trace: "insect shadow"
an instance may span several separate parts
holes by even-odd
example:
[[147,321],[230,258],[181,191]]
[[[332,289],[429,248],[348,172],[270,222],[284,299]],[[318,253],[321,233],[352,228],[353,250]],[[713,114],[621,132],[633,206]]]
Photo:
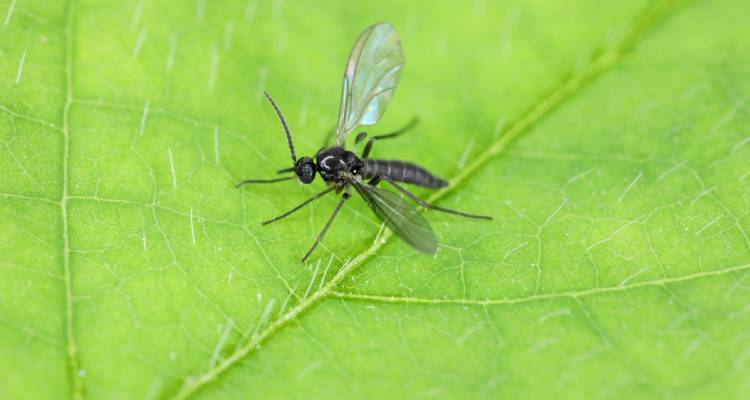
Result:
[[[241,181],[236,185],[275,183],[297,178],[301,183],[310,184],[318,173],[328,187],[290,210],[261,224],[266,225],[284,218],[325,195],[335,191],[341,198],[311,247],[302,259],[302,263],[311,255],[323,238],[344,204],[351,196],[351,187],[357,192],[380,219],[400,238],[415,249],[428,254],[434,254],[437,250],[437,241],[429,224],[414,207],[395,193],[376,187],[382,180],[422,207],[469,218],[491,220],[491,217],[466,213],[429,204],[402,187],[399,182],[434,189],[445,187],[449,183],[419,166],[408,162],[396,160],[377,160],[368,158],[375,141],[394,138],[413,128],[417,123],[416,118],[401,129],[387,134],[370,137],[359,157],[345,148],[345,140],[358,126],[375,124],[381,117],[396,88],[405,62],[399,38],[393,26],[385,21],[368,27],[357,39],[349,57],[345,70],[338,121],[335,131],[335,145],[321,148],[314,157],[297,157],[289,128],[278,106],[268,92],[263,92],[276,113],[285,133],[294,166],[277,171],[281,174],[292,173],[292,175],[271,179],[249,179]],[[355,145],[367,138],[367,132],[360,132],[355,138]]]

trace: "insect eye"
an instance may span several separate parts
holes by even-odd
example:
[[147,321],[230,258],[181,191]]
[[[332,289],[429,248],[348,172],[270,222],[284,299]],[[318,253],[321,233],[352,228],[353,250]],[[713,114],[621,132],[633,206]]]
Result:
[[314,179],[316,171],[314,162],[311,158],[307,157],[303,157],[296,162],[295,168],[295,172],[301,182],[307,184],[311,183]]

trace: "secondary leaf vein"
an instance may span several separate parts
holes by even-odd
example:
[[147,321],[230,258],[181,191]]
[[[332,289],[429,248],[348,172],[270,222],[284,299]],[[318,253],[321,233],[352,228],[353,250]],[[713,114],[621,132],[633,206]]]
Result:
[[[585,86],[621,60],[627,50],[641,38],[646,31],[654,27],[660,19],[675,7],[675,2],[663,1],[651,6],[637,18],[623,39],[608,48],[591,61],[588,66],[571,76],[522,116],[506,133],[501,136],[488,148],[451,179],[448,187],[437,192],[429,198],[428,202],[432,203],[444,197],[467,180],[496,155],[507,148],[511,142],[543,119],[559,106],[572,98]],[[381,248],[392,235],[391,231],[386,231],[368,248],[343,265],[341,269],[326,284],[270,323],[245,345],[238,346],[236,350],[212,369],[208,369],[199,375],[186,379],[174,395],[174,399],[185,399],[190,397],[250,354],[264,342],[285,326],[287,322],[293,320],[320,300],[333,293],[338,284],[359,266],[369,259]]]

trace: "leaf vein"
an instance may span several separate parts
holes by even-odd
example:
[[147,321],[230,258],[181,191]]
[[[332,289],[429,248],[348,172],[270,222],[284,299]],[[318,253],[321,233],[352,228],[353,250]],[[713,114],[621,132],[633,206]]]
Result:
[[[629,48],[648,30],[654,27],[658,21],[674,8],[673,1],[665,1],[650,6],[637,18],[628,33],[618,42],[609,47],[590,62],[587,67],[572,75],[539,102],[531,107],[510,129],[450,180],[450,185],[429,197],[427,201],[431,204],[444,197],[471,177],[474,173],[507,147],[517,137],[526,132],[562,104],[574,97],[584,87],[618,62]],[[254,338],[216,365],[214,369],[206,370],[198,376],[187,378],[172,397],[176,399],[186,399],[193,395],[250,354],[264,342],[285,326],[288,321],[293,320],[316,303],[334,293],[338,284],[354,270],[376,253],[392,235],[391,231],[385,231],[382,236],[376,239],[371,246],[344,264],[329,282],[273,321]]]
[[679,277],[665,278],[622,285],[584,290],[534,295],[525,297],[496,299],[461,299],[439,298],[425,298],[344,292],[334,290],[329,293],[330,297],[345,299],[371,301],[385,303],[416,304],[442,304],[465,305],[512,305],[538,301],[553,300],[564,298],[578,298],[611,293],[622,292],[645,287],[669,285],[691,281],[697,279],[723,275],[730,273],[750,270],[750,263],[716,270],[696,273]]
[[70,117],[73,100],[73,29],[76,0],[68,0],[65,33],[66,38],[65,59],[65,90],[66,94],[62,117],[63,123],[62,135],[63,139],[62,180],[62,192],[60,201],[62,224],[62,249],[65,292],[66,338],[66,347],[68,366],[68,373],[72,383],[71,394],[74,399],[84,399],[84,392],[80,361],[78,357],[78,350],[74,333],[74,301],[70,260],[71,247],[70,242],[68,207],[69,196],[68,191],[69,177],[70,143]]

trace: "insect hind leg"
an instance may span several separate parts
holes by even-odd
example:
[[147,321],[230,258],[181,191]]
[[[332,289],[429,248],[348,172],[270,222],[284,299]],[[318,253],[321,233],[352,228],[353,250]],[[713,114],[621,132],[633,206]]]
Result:
[[378,185],[381,181],[382,180],[381,176],[375,176],[375,177],[371,179],[366,183],[369,185],[374,187]]
[[[374,136],[370,137],[363,150],[361,158],[367,158],[372,148],[373,144],[376,140],[380,140],[394,138],[404,133],[413,128],[418,124],[419,120],[416,116],[408,124],[401,128],[393,132],[386,134]],[[366,132],[360,132],[355,139],[355,144],[357,144],[366,138],[367,134]]]
[[486,216],[466,213],[460,211],[444,208],[430,204],[422,200],[413,194],[391,179],[387,177],[379,177],[386,181],[399,191],[414,201],[421,206],[425,208],[465,217],[467,218],[491,220],[494,219],[490,216]]

